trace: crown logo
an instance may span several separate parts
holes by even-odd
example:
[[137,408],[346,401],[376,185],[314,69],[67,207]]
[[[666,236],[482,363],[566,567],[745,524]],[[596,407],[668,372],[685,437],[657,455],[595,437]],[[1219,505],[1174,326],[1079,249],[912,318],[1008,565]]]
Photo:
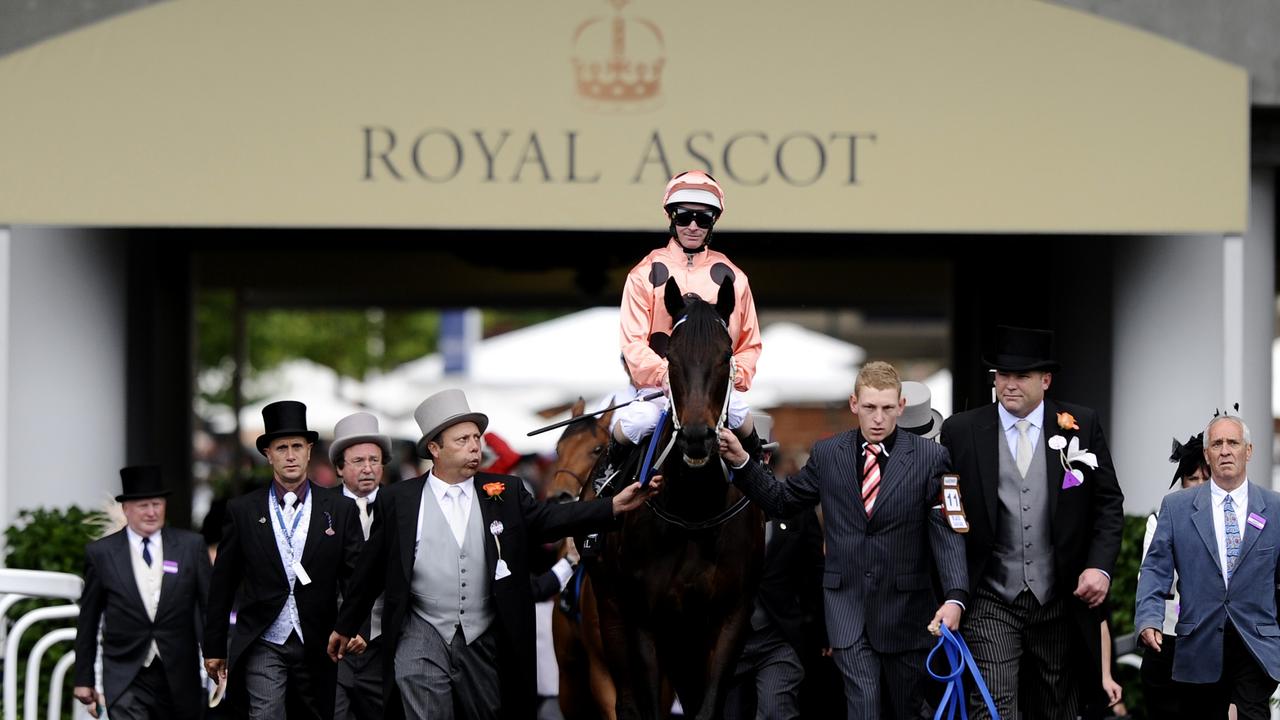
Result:
[[630,0],[609,0],[615,11],[612,17],[594,17],[579,24],[573,34],[573,64],[576,93],[581,97],[590,101],[616,106],[636,103],[656,98],[660,94],[662,72],[665,61],[663,35],[652,21],[640,18],[624,18],[622,11]]

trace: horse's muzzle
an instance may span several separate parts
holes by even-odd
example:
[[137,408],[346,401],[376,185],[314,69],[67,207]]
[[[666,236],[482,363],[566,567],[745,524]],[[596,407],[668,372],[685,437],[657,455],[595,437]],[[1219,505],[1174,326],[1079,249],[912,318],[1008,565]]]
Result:
[[696,468],[704,465],[718,450],[718,438],[714,428],[704,424],[686,425],[680,431],[681,448],[684,462],[690,467]]

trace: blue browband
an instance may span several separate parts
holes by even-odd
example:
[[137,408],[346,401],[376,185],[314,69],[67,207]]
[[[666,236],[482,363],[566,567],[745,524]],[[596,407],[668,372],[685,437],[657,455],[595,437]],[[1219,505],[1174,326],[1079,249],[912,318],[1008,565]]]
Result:
[[[967,646],[959,634],[951,632],[944,624],[940,624],[941,637],[926,659],[926,671],[934,678],[947,684],[944,693],[934,716],[934,720],[954,720],[958,707],[960,720],[967,720],[967,700],[964,685],[964,675],[967,668],[971,672],[975,683],[984,700],[993,720],[999,720],[999,714],[991,695]],[[944,649],[950,666],[949,672],[942,674],[935,673],[932,667],[932,662],[939,649]]]

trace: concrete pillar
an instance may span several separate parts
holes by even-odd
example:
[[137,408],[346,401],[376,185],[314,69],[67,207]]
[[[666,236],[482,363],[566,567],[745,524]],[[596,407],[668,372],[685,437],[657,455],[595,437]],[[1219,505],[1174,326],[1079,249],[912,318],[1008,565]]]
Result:
[[41,506],[99,508],[119,491],[118,471],[125,459],[126,288],[124,255],[112,240],[88,229],[13,227],[6,243],[0,236],[0,271],[7,260],[8,272],[0,274],[0,301],[6,321],[0,321],[0,342],[5,340],[7,371],[0,373],[0,406],[7,410],[1,423],[0,454],[4,464],[3,522],[10,525],[19,510]]
[[1270,355],[1275,320],[1274,245],[1274,174],[1266,169],[1253,171],[1249,228],[1244,236],[1180,236],[1118,239],[1113,291],[1115,301],[1113,335],[1113,425],[1108,435],[1129,514],[1144,514],[1158,508],[1175,468],[1168,460],[1172,438],[1182,441],[1203,429],[1215,410],[1240,402],[1242,415],[1254,434],[1254,454],[1249,477],[1265,486],[1271,486],[1272,448]]

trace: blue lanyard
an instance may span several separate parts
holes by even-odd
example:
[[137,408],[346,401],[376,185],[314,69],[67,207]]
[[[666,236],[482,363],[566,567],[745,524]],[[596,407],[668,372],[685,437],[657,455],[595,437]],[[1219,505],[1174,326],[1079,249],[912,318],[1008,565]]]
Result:
[[293,537],[299,525],[303,512],[303,508],[298,508],[295,513],[292,528],[286,527],[281,508],[281,503],[275,499],[276,488],[272,487],[272,504],[279,522],[282,533],[285,535],[291,554],[293,553]]
[[[954,720],[958,707],[960,720],[967,720],[967,700],[964,685],[964,676],[966,669],[971,671],[977,688],[980,692],[993,719],[999,720],[999,714],[992,697],[967,646],[958,633],[952,633],[943,623],[940,627],[941,636],[934,648],[930,651],[926,660],[926,669],[930,676],[947,684],[946,688],[934,716],[934,720],[942,720],[944,713],[947,720]],[[944,649],[951,669],[945,674],[936,674],[932,668],[932,660],[939,649]]]

